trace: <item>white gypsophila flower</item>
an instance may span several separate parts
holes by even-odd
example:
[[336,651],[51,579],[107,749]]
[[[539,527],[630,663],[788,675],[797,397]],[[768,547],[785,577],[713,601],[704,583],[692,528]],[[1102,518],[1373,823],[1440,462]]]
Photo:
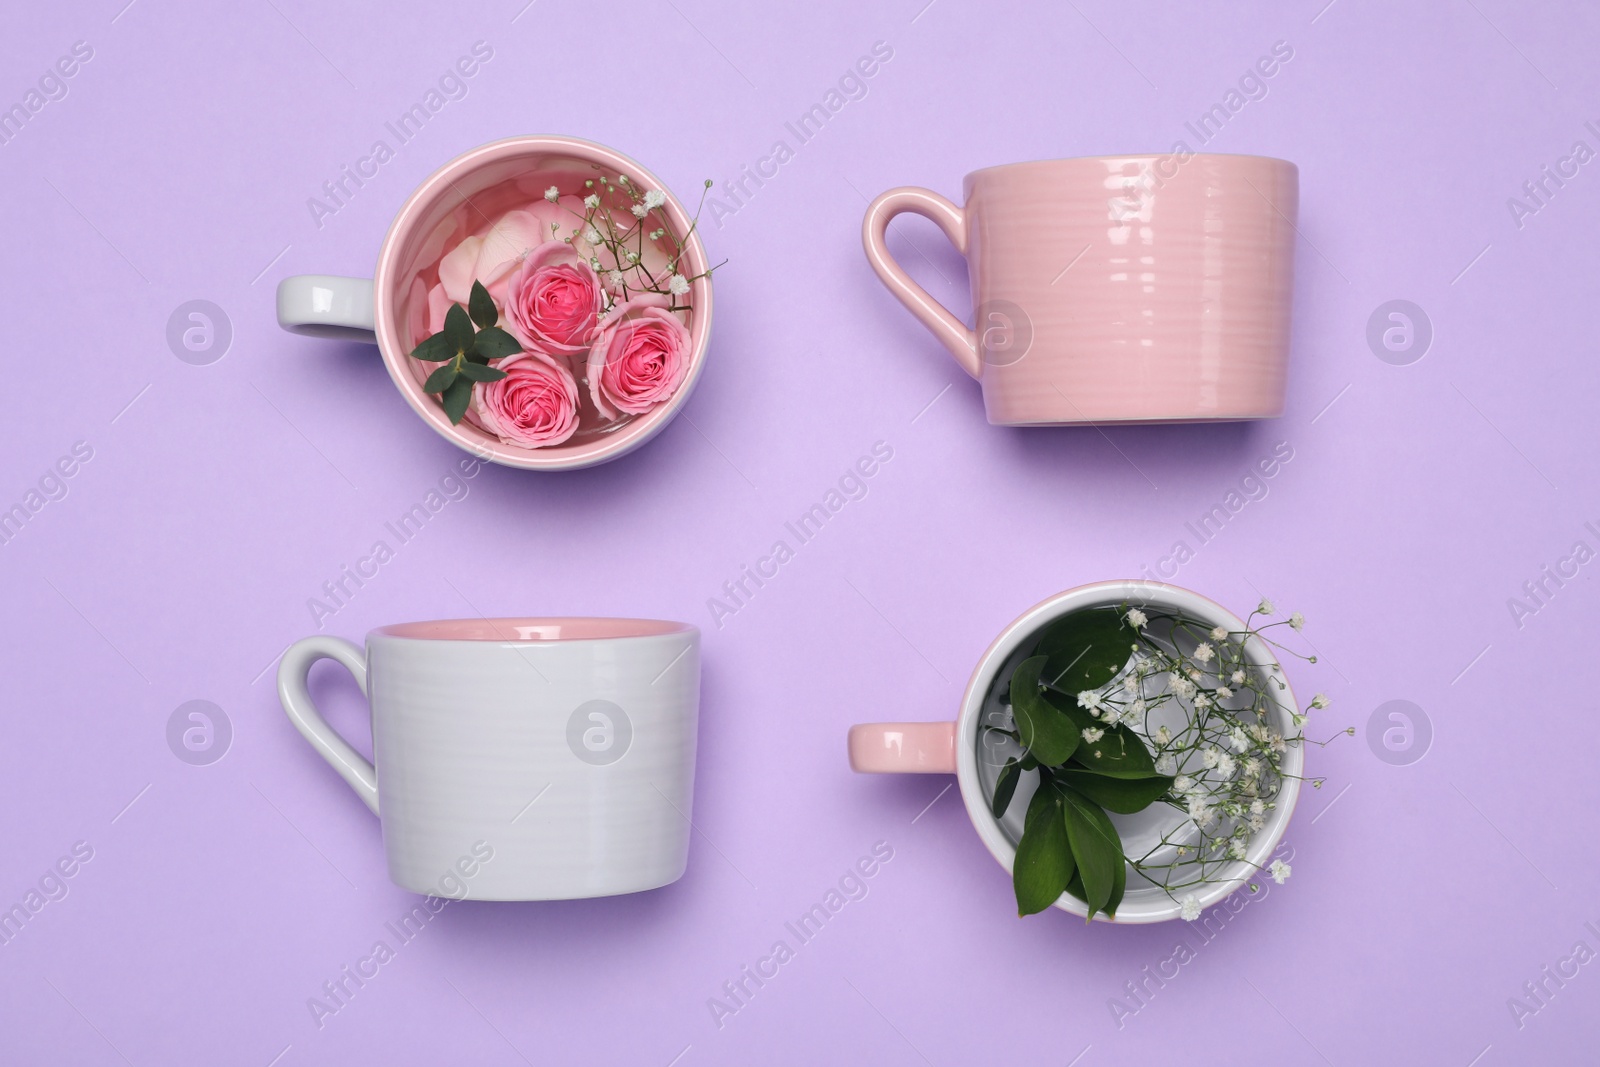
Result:
[[639,253],[631,250],[626,253],[625,258],[631,263],[637,263],[639,259]]
[[1296,612],[1291,614],[1289,621],[1290,626],[1297,631],[1303,630],[1305,620],[1301,613]]
[[1226,686],[1220,686],[1215,690],[1215,694],[1218,699],[1229,699],[1234,695],[1232,690]]
[[1084,741],[1092,744],[1100,739],[1104,736],[1104,731],[1099,728],[1086,728],[1082,730],[1082,736]]
[[1130,674],[1123,677],[1122,686],[1124,690],[1130,693],[1136,692],[1139,687],[1139,680],[1134,674]]
[[1290,716],[1294,726],[1301,727],[1306,723],[1307,719],[1306,715],[1299,713],[1294,713]]
[[1141,697],[1131,702],[1126,708],[1122,717],[1124,721],[1132,723],[1137,722],[1144,714],[1146,710],[1146,703]]
[[1176,759],[1170,754],[1164,754],[1155,761],[1154,766],[1157,773],[1166,776],[1172,776],[1176,770]]
[[594,209],[598,207],[600,203],[600,198],[594,194],[590,194],[584,198],[583,202],[586,208],[590,209]]
[[1122,716],[1118,709],[1112,705],[1106,704],[1098,717],[1103,721],[1109,724],[1113,724],[1119,721]]
[[1265,811],[1264,804],[1261,800],[1257,799],[1252,801],[1249,807],[1250,814],[1259,815]]
[[1156,737],[1157,741],[1164,745],[1169,743],[1171,739],[1170,731],[1167,726],[1163,725],[1157,730]]
[[1274,731],[1271,735],[1269,744],[1272,751],[1278,753],[1284,752],[1286,748],[1286,743],[1283,736]]
[[1269,738],[1270,732],[1268,727],[1263,723],[1256,723],[1249,728],[1250,735],[1258,742],[1266,742]]
[[1266,598],[1262,598],[1257,608],[1257,612],[1262,615],[1269,616],[1273,614],[1276,609],[1270,600]]
[[1212,700],[1208,695],[1202,692],[1196,694],[1193,701],[1195,709],[1204,710],[1212,705]]
[[1329,699],[1325,694],[1317,693],[1309,704],[1312,708],[1320,710],[1328,707],[1330,703]]
[[1251,745],[1241,726],[1235,725],[1230,734],[1229,739],[1229,743],[1235,752],[1245,752]]
[[1222,753],[1215,746],[1208,746],[1202,750],[1202,761],[1204,766],[1209,769],[1217,768]]
[[1215,819],[1215,813],[1207,803],[1205,797],[1198,795],[1191,795],[1187,801],[1187,808],[1189,816],[1199,827],[1204,828],[1210,826]]
[[1140,609],[1135,608],[1130,610],[1124,615],[1128,625],[1132,628],[1137,630],[1145,625],[1148,620],[1146,615]]
[[1251,814],[1247,821],[1247,825],[1252,832],[1259,832],[1265,826],[1265,821],[1262,815],[1258,814]]
[[613,270],[608,272],[607,279],[611,286],[621,288],[625,283],[624,275],[619,271]]
[[1193,779],[1187,775],[1178,775],[1173,784],[1172,789],[1175,794],[1182,795],[1189,793],[1194,787]]
[[1209,636],[1214,640],[1219,642],[1226,639],[1229,631],[1225,627],[1218,625],[1211,630]]
[[1196,896],[1191,894],[1184,897],[1180,902],[1180,917],[1186,921],[1193,921],[1198,919],[1203,911]]
[[545,191],[544,196],[547,201],[556,202],[560,196],[559,189],[555,186],[550,186]]
[[1231,675],[1230,680],[1234,685],[1241,686],[1245,684],[1246,680],[1246,673],[1242,670],[1235,670]]
[[1274,860],[1271,864],[1269,870],[1271,876],[1276,883],[1281,885],[1285,883],[1292,873],[1292,869],[1290,865],[1280,860]]
[[646,192],[644,199],[644,203],[647,208],[652,209],[662,206],[666,200],[665,194],[660,190],[651,190]]
[[585,241],[592,245],[601,243],[601,234],[595,227],[591,226],[586,228],[583,235]]
[[1245,858],[1246,852],[1246,843],[1243,838],[1235,837],[1230,840],[1228,850],[1230,857],[1241,860]]
[[1202,677],[1202,673],[1199,668],[1192,665],[1186,668],[1185,672],[1190,679],[1198,680]]
[[642,204],[636,204],[631,206],[630,211],[637,218],[642,219],[648,214],[648,209]]
[[1077,695],[1077,706],[1089,709],[1092,711],[1100,707],[1102,701],[1102,697],[1098,691],[1090,690],[1080,691]]
[[1226,753],[1219,753],[1216,770],[1220,776],[1226,779],[1232,777],[1236,769],[1237,765],[1234,757]]
[[682,274],[675,274],[670,278],[668,287],[670,292],[674,295],[682,295],[688,293],[690,288],[690,283]]
[[1259,760],[1253,757],[1246,760],[1243,766],[1243,773],[1248,778],[1255,778],[1260,772],[1261,768],[1261,764]]
[[1195,649],[1193,653],[1193,658],[1199,663],[1204,664],[1209,663],[1214,656],[1214,649],[1208,642],[1201,642]]

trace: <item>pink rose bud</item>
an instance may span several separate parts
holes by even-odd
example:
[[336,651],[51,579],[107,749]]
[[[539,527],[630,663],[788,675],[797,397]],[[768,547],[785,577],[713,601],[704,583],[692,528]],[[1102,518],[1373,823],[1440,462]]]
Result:
[[511,276],[505,291],[504,325],[526,349],[563,354],[577,353],[587,348],[594,334],[602,304],[602,284],[592,268],[566,243],[552,240],[535,248]]
[[505,443],[530,448],[550,446],[565,442],[578,429],[578,388],[572,373],[564,366],[539,352],[525,352],[502,359],[497,365],[508,377],[475,386],[471,407],[472,414],[482,427]]
[[616,411],[639,415],[671,397],[682,382],[688,369],[691,337],[687,328],[668,310],[669,300],[658,294],[645,294],[615,308],[602,322],[587,361],[588,386],[596,407],[605,418],[617,418]]

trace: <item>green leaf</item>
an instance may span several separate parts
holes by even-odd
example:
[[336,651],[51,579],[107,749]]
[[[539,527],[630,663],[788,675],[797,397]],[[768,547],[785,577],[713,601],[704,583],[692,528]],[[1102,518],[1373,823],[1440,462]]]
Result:
[[1105,910],[1110,900],[1118,866],[1126,865],[1119,836],[1102,808],[1069,788],[1062,791],[1061,805],[1065,832],[1076,868],[1080,873],[1090,920],[1097,911]]
[[469,310],[471,320],[480,328],[489,328],[495,326],[498,318],[498,312],[490,295],[481,282],[474,280],[469,296]]
[[452,424],[459,424],[463,418],[470,401],[474,383],[466,377],[458,377],[442,395],[442,405]]
[[1011,703],[1018,727],[1020,741],[1041,764],[1055,766],[1065,762],[1078,746],[1080,734],[1071,721],[1043,698],[1038,685],[1039,674],[1045,663],[1045,657],[1035,656],[1021,662],[1012,673],[1010,684]]
[[1080,738],[1082,729],[1099,728],[1105,736],[1093,743],[1083,742],[1076,747],[1072,757],[1074,765],[1091,770],[1098,774],[1121,778],[1148,778],[1156,776],[1153,757],[1141,737],[1123,723],[1107,724],[1097,719],[1087,710],[1077,706],[1075,700],[1062,694],[1045,692],[1044,699],[1072,723]]
[[458,304],[452,304],[446,314],[442,333],[445,335],[451,356],[465,353],[473,348],[474,334],[471,321],[466,311]]
[[523,351],[522,347],[513,335],[501,328],[491,325],[479,331],[474,341],[473,348],[474,353],[486,359],[497,359]]
[[1092,608],[1071,613],[1052,622],[1043,632],[1034,654],[1046,656],[1048,663],[1042,674],[1048,684],[1070,693],[1099,689],[1111,681],[1127,662],[1131,655],[1134,632],[1126,627],[1122,617],[1114,608]]
[[1108,776],[1090,771],[1075,769],[1069,766],[1058,773],[1057,779],[1096,804],[1110,811],[1122,814],[1131,814],[1144,810],[1167,793],[1173,781],[1170,777],[1161,776],[1133,779]]
[[432,335],[417,345],[410,354],[413,358],[425,361],[436,362],[442,362],[453,358],[455,353],[450,350],[448,340],[442,331]]
[[1019,842],[1013,866],[1013,881],[1019,916],[1039,913],[1050,907],[1061,895],[1073,874],[1074,859],[1068,840],[1066,827],[1060,812],[1061,797],[1052,787],[1041,785],[1030,803],[1023,834]]
[[490,382],[499,380],[507,377],[507,373],[502,370],[474,362],[466,361],[461,365],[460,372],[462,376],[476,382]]
[[1008,761],[1002,768],[997,778],[991,805],[991,811],[995,819],[999,820],[1003,817],[1010,804],[1020,777],[1019,762],[1014,759]]
[[458,369],[456,362],[452,361],[441,366],[432,372],[424,384],[424,391],[431,394],[444,392],[457,379]]

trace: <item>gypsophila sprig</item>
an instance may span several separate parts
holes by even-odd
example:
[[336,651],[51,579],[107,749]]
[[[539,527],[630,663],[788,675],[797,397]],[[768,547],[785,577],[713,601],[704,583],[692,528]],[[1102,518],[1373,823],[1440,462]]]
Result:
[[[1009,754],[997,777],[991,805],[996,819],[1004,815],[1021,782],[1032,778],[1034,786],[1012,870],[1019,915],[1042,912],[1066,892],[1085,902],[1089,915],[1114,915],[1128,885],[1160,888],[1189,920],[1199,916],[1198,888],[1240,878],[1240,866],[1283,883],[1290,867],[1279,859],[1266,868],[1250,860],[1253,838],[1267,827],[1289,774],[1284,767],[1287,752],[1308,742],[1300,730],[1308,715],[1295,710],[1279,665],[1262,654],[1264,644],[1311,662],[1315,659],[1278,644],[1269,632],[1280,626],[1299,633],[1305,621],[1298,612],[1279,622],[1256,621],[1276,610],[1265,598],[1239,631],[1148,604],[1080,610],[1058,618],[1041,631],[1030,656],[996,681],[995,699],[1010,712],[1010,724],[982,726],[999,737],[995,751]],[[1175,811],[1174,826],[1140,854],[1128,856],[1109,813],[1132,814],[1162,804]],[[1308,709],[1323,710],[1330,702],[1318,693]]]

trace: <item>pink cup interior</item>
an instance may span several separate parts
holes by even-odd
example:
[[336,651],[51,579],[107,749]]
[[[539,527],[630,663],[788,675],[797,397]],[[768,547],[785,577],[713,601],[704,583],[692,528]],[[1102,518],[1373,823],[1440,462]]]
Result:
[[443,620],[396,624],[377,628],[374,634],[392,637],[425,640],[543,642],[593,640],[646,637],[693,631],[692,625],[671,621],[615,618],[545,617],[516,617],[512,618]]
[[469,201],[489,219],[515,206],[498,187],[511,180],[530,202],[552,183],[566,188],[594,175],[597,167],[614,178],[621,173],[643,186],[667,192],[665,210],[675,233],[688,235],[683,273],[689,277],[706,271],[706,252],[681,202],[653,175],[626,156],[599,145],[566,137],[518,137],[485,145],[456,158],[424,181],[398,213],[384,242],[375,274],[375,326],[381,352],[391,377],[410,405],[435,431],[482,459],[528,469],[568,469],[599,464],[631,451],[659,432],[686,402],[703,369],[712,309],[710,279],[695,280],[689,296],[694,310],[689,326],[692,344],[689,372],[676,393],[664,404],[601,437],[539,449],[504,444],[466,421],[452,426],[434,397],[423,392],[422,383],[432,366],[409,358],[415,343],[411,322],[412,283],[422,268],[443,254],[441,229],[457,209]]

